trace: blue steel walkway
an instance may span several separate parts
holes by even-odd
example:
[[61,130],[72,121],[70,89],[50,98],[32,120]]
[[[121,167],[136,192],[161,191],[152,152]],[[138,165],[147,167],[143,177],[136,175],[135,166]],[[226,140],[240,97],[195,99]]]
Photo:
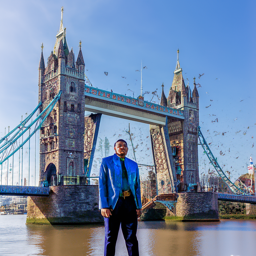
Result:
[[44,187],[26,186],[16,186],[0,185],[0,195],[20,196],[49,196],[50,188],[48,187]]
[[247,203],[256,204],[256,198],[255,196],[239,195],[230,194],[218,193],[218,200],[227,201],[238,202]]

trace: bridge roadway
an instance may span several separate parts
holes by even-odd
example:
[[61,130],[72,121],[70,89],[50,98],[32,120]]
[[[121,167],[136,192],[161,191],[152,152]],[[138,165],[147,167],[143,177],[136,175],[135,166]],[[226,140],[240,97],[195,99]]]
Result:
[[256,197],[254,196],[240,195],[230,194],[218,193],[218,200],[225,201],[238,202],[247,203],[256,204]]
[[[25,186],[16,186],[4,185],[0,185],[0,195],[21,196],[49,196],[50,188],[51,187],[47,187]],[[156,196],[144,205],[143,206],[143,210],[153,207],[156,202],[162,203],[163,204],[168,208],[173,208],[173,202],[177,202],[178,194],[172,193],[174,194],[161,194]],[[256,204],[256,196],[239,195],[231,194],[218,193],[218,200],[225,201],[238,202]]]
[[164,126],[166,123],[166,117],[170,118],[174,120],[184,120],[184,111],[180,109],[171,108],[162,106],[154,103],[145,101],[141,98],[135,98],[107,91],[93,87],[85,85],[85,89],[84,93],[85,97],[85,110],[96,113],[101,113],[107,115],[126,119],[144,123]]
[[[172,193],[174,194],[161,194],[156,196],[148,202],[142,206],[142,210],[145,210],[151,208],[155,206],[155,203],[160,203],[164,205],[171,210],[174,208],[174,203],[176,203],[177,202],[178,194]],[[256,196],[252,196],[240,195],[231,194],[217,193],[218,195],[218,200],[225,201],[237,202],[246,203],[256,204]]]
[[49,196],[50,188],[51,187],[45,187],[27,186],[16,186],[4,185],[0,185],[0,195],[17,196]]

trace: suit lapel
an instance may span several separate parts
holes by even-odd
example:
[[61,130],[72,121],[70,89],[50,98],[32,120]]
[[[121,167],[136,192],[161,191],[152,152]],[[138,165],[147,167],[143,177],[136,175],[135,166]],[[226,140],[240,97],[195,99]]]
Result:
[[115,154],[114,154],[113,158],[115,173],[116,175],[120,175],[121,173],[121,163],[119,157]]

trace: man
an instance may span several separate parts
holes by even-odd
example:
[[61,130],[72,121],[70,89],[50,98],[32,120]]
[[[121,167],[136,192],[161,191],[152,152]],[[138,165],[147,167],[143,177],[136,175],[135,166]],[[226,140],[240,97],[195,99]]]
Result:
[[122,231],[125,239],[127,249],[129,256],[139,256],[138,247],[138,242],[136,237],[137,225],[137,219],[141,214],[141,206],[140,183],[139,172],[137,163],[126,157],[128,150],[126,141],[119,139],[114,145],[115,155],[103,158],[100,169],[99,180],[99,208],[101,209],[101,213],[104,218],[105,230],[105,241],[104,256],[115,256],[115,247],[119,229],[121,224]]

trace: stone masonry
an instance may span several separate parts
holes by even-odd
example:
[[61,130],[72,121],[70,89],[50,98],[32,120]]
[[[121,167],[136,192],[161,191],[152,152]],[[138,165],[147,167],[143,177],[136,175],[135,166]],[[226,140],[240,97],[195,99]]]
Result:
[[51,191],[49,197],[28,197],[27,218],[27,224],[73,224],[92,223],[103,222],[103,218],[100,213],[98,204],[99,200],[98,195],[98,185],[79,186],[75,185],[74,186],[70,185],[71,186],[56,186],[50,187]]
[[41,129],[40,136],[40,185],[45,179],[51,184],[52,175],[59,182],[61,176],[75,176],[84,174],[84,142],[83,138],[84,130],[84,105],[85,100],[84,93],[84,72],[85,66],[80,43],[79,53],[76,62],[73,49],[69,50],[66,39],[66,30],[63,26],[62,19],[59,31],[56,37],[56,41],[54,49],[48,58],[47,66],[45,67],[42,47],[41,57],[39,67],[39,102],[42,102],[41,112],[46,107],[53,98],[57,95],[59,91],[62,91],[61,98],[45,121]]
[[176,207],[176,217],[183,217],[185,221],[186,219],[190,220],[197,219],[204,220],[202,219],[211,220],[217,220],[219,219],[218,208],[218,197],[217,193],[207,192],[201,192],[199,193],[179,193],[178,196]]
[[175,108],[183,110],[185,119],[182,121],[169,118],[168,123],[169,137],[173,153],[177,177],[177,178],[181,183],[180,191],[186,191],[186,188],[189,183],[195,184],[199,181],[198,158],[198,144],[197,146],[198,134],[197,128],[199,125],[199,95],[197,90],[195,80],[193,91],[191,91],[190,86],[185,84],[179,61],[179,50],[178,53],[178,57],[171,88],[167,99],[162,89],[161,105]]

